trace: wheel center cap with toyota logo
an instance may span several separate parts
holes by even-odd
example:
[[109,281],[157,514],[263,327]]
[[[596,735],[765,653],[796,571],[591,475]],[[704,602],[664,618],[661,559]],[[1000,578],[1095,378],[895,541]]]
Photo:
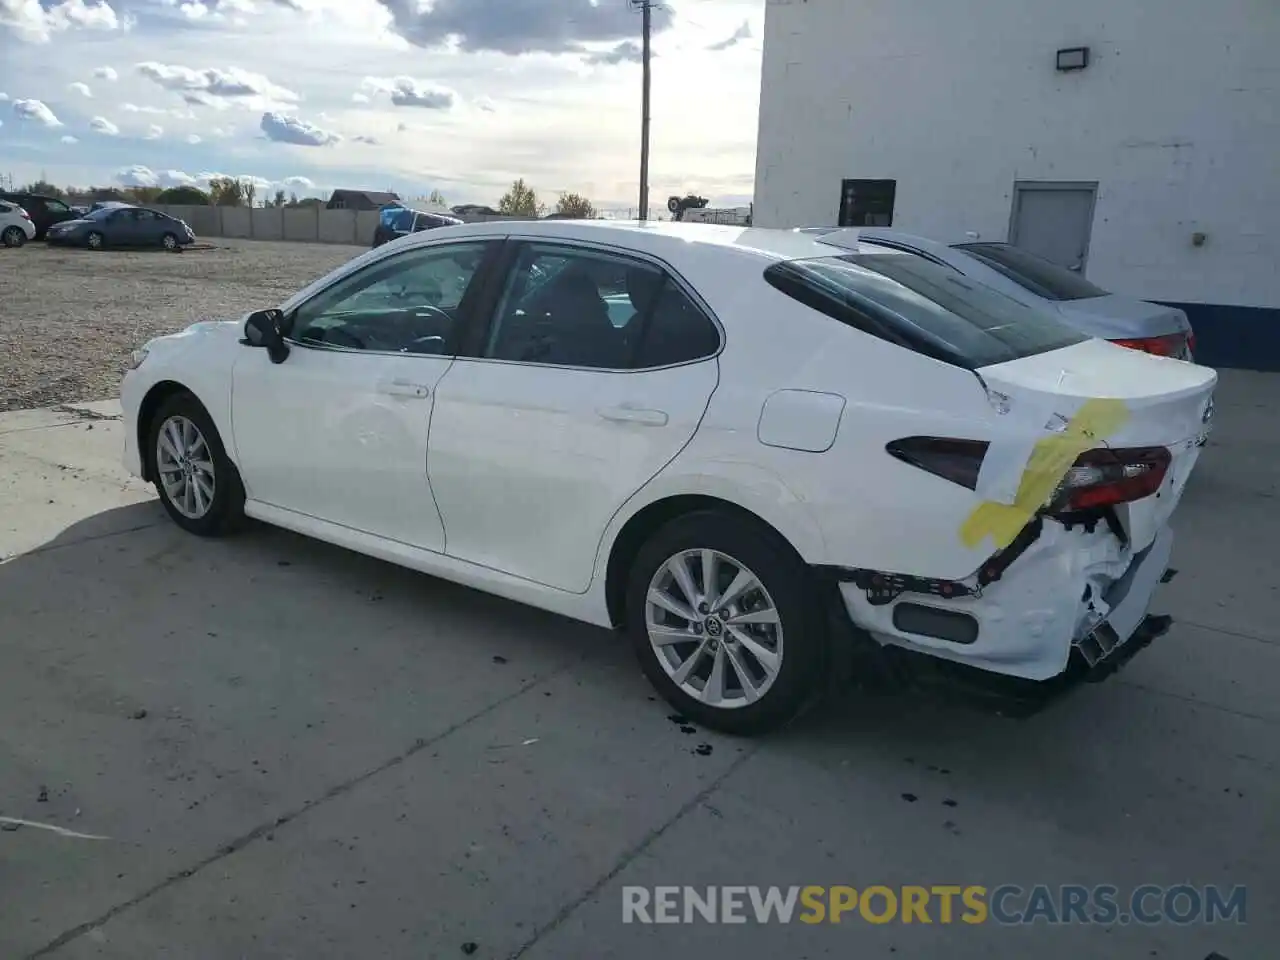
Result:
[[707,635],[712,638],[718,638],[722,636],[724,631],[724,625],[718,617],[712,616],[707,618],[704,625]]

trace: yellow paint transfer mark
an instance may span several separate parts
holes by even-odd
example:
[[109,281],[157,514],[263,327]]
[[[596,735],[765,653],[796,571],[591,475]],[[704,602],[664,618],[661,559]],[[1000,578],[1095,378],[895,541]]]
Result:
[[1129,412],[1122,401],[1113,399],[1092,399],[1085,402],[1068,423],[1064,431],[1042,438],[1035,446],[1021,477],[1014,503],[1010,505],[987,501],[977,506],[960,528],[960,538],[966,547],[975,548],[989,535],[999,550],[1007,547],[1041,507],[1045,505],[1078,457],[1115,433],[1128,420]]

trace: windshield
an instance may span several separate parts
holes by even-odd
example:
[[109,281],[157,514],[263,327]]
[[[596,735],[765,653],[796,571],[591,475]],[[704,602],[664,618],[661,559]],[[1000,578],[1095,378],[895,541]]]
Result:
[[941,360],[972,369],[1066,347],[1088,339],[1047,313],[1024,305],[945,266],[918,257],[895,254],[852,254],[777,263],[765,270],[766,279],[783,292],[813,308],[874,335]]
[[1001,243],[972,243],[956,245],[956,248],[970,254],[1029,291],[1046,299],[1057,301],[1067,301],[1107,296],[1108,292],[1091,283],[1081,275],[1017,247]]

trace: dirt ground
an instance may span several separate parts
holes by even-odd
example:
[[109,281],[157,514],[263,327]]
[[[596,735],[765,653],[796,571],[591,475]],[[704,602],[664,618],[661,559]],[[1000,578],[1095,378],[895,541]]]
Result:
[[20,249],[0,250],[0,411],[102,399],[118,395],[123,366],[132,349],[158,335],[174,332],[197,320],[236,318],[247,311],[276,305],[299,288],[364,251],[364,247],[216,239],[211,245],[177,255],[158,251],[90,251],[30,244]]

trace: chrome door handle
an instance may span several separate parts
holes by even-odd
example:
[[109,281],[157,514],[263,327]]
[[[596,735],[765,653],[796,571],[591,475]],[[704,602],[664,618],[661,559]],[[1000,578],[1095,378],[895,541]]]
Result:
[[603,419],[615,422],[625,422],[657,427],[666,426],[670,419],[664,411],[622,405],[598,410],[598,415]]
[[379,384],[379,391],[387,395],[423,399],[429,397],[431,391],[427,385],[416,383],[401,379],[385,381]]

